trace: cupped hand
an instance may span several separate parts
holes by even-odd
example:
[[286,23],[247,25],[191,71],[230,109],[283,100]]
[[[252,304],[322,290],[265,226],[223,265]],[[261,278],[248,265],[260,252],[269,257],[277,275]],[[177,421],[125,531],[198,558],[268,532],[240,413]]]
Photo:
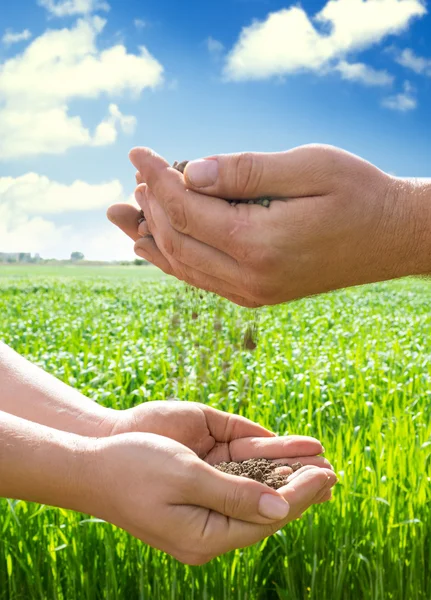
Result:
[[209,464],[216,464],[223,461],[241,461],[253,458],[265,458],[291,463],[300,462],[304,465],[312,465],[324,468],[332,468],[329,462],[320,455],[325,451],[322,445],[316,438],[296,435],[279,436],[260,425],[244,417],[218,410],[204,404],[182,401],[151,401],[124,411],[111,411],[110,434],[115,435],[121,433],[146,432],[168,437],[186,446]]
[[[429,269],[429,265],[418,265],[414,250],[418,242],[418,222],[413,236],[410,216],[415,196],[407,194],[402,181],[388,175],[362,159],[336,148],[324,146],[306,146],[280,153],[251,153],[218,156],[188,164],[183,175],[170,167],[166,161],[148,149],[138,148],[131,152],[131,160],[138,170],[136,198],[147,220],[138,227],[138,209],[118,205],[110,208],[107,216],[136,241],[135,252],[170,274],[193,285],[219,294],[239,304],[252,307],[278,303],[339,288],[399,277]],[[246,199],[268,196],[274,199],[269,207],[244,204],[231,205],[223,199]]]
[[[173,556],[184,563],[200,565],[225,552],[253,544],[269,536],[298,517],[313,504],[320,502],[329,495],[337,479],[330,469],[307,467],[291,475],[291,482],[276,492],[257,482],[218,471],[202,460],[190,449],[172,439],[149,433],[128,433],[100,439],[95,442],[92,487],[94,491],[91,503],[86,509],[94,515],[118,526],[144,542]],[[260,517],[260,523],[248,523],[247,518],[261,506],[280,511],[278,518]]]

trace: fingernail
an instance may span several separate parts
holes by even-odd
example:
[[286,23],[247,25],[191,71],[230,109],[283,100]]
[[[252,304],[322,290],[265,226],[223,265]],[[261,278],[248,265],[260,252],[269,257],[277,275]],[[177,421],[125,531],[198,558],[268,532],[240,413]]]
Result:
[[188,180],[193,186],[198,188],[211,186],[216,182],[218,175],[218,160],[197,160],[189,162],[185,170],[185,175]]
[[290,508],[289,504],[280,496],[269,494],[263,494],[260,499],[259,506],[259,512],[261,516],[274,520],[279,520],[283,519],[288,515]]

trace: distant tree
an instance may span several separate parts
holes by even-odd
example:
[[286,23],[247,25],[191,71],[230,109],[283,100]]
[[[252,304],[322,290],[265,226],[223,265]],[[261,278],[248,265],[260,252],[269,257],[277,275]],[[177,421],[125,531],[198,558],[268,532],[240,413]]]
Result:
[[71,255],[70,260],[73,261],[77,261],[84,260],[84,254],[80,252],[72,252]]
[[147,261],[143,259],[135,259],[134,262],[135,265],[138,266],[144,266],[148,265],[148,261]]

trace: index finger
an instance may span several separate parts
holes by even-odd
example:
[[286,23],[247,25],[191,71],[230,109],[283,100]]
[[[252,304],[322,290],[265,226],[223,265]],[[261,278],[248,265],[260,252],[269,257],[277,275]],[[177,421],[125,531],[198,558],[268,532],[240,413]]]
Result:
[[139,210],[130,204],[123,204],[115,204],[108,208],[107,215],[108,219],[114,224],[116,225],[134,241],[138,240],[142,237],[138,231],[139,221],[141,214]]
[[130,153],[130,159],[165,211],[173,228],[182,233],[234,256],[233,245],[241,247],[241,240],[246,240],[255,229],[259,222],[259,209],[263,211],[269,209],[243,204],[233,207],[226,200],[197,193],[186,188],[183,175],[169,166],[165,160],[147,148],[135,148]]
[[234,440],[230,443],[229,448],[232,460],[239,461],[255,458],[278,459],[315,456],[323,453],[324,449],[320,441],[314,438],[305,436],[294,435],[269,438],[259,437],[252,437]]

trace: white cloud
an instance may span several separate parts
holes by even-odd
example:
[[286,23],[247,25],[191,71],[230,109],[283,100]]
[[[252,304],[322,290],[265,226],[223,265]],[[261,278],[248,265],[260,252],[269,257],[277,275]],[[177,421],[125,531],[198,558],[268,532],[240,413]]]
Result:
[[265,21],[257,21],[242,30],[238,41],[227,57],[225,68],[226,78],[232,80],[263,79],[274,76],[280,76],[306,70],[318,72],[331,69],[335,61],[344,60],[350,54],[362,51],[378,43],[391,34],[398,34],[407,28],[413,19],[427,14],[423,0],[329,0],[322,10],[311,19],[301,7],[296,6],[269,14]]
[[418,74],[423,74],[431,76],[431,59],[422,57],[416,55],[412,49],[406,48],[396,57],[396,61],[401,65],[407,68],[412,70]]
[[111,104],[109,108],[109,116],[97,126],[93,142],[95,146],[102,146],[110,143],[114,143],[117,137],[118,128],[126,134],[132,134],[135,129],[137,121],[134,116],[126,116],[122,114],[117,105]]
[[30,39],[32,35],[28,29],[26,29],[21,32],[14,32],[10,30],[6,30],[2,38],[2,41],[4,45],[8,46],[22,41],[26,41]]
[[224,45],[219,41],[215,39],[210,36],[210,37],[207,38],[206,42],[207,48],[210,54],[215,55],[220,55],[224,50]]
[[415,95],[415,90],[407,80],[404,84],[404,92],[385,98],[382,102],[382,106],[389,109],[401,112],[407,112],[413,110],[417,107],[417,101]]
[[137,18],[137,19],[134,20],[134,24],[136,28],[136,29],[141,30],[148,26],[147,25],[146,21]]
[[50,180],[48,177],[31,172],[16,178],[10,177],[0,177],[0,207],[7,206],[10,214],[16,216],[24,213],[28,215],[46,215],[63,214],[67,212],[87,211],[106,208],[112,203],[124,201],[124,192],[121,183],[117,180],[101,184],[91,184],[78,180],[69,185]]
[[26,252],[37,253],[43,251],[48,252],[48,256],[53,256],[51,253],[55,247],[60,244],[63,237],[67,235],[68,231],[68,227],[57,228],[54,223],[40,217],[30,218],[24,215],[12,225],[10,216],[7,210],[4,206],[0,205],[0,252]]
[[0,205],[0,252],[29,252],[33,254],[39,253],[43,258],[49,258],[68,259],[73,251],[82,251],[87,259],[107,261],[116,260],[134,260],[136,257],[133,251],[133,242],[120,230],[108,222],[101,212],[100,219],[100,226],[96,228],[73,224],[65,226],[58,226],[52,221],[39,217],[30,217],[24,216],[12,226],[8,226],[4,210]]
[[99,260],[103,261],[120,260],[133,260],[137,258],[133,250],[134,243],[121,231],[115,226],[105,220],[103,225],[95,231],[85,230],[76,231],[72,236],[66,247],[62,246],[60,251],[63,257],[68,258],[73,251],[77,249],[84,253],[85,257],[90,260]]
[[105,21],[97,16],[84,20],[79,20],[72,29],[49,30],[29,44],[23,53],[9,59],[0,66],[0,159],[63,152],[72,147],[108,144],[115,141],[118,129],[129,133],[135,126],[135,117],[123,116],[116,105],[111,105],[108,116],[98,125],[93,133],[84,125],[81,118],[70,114],[69,103],[75,99],[97,99],[102,96],[120,96],[127,93],[137,98],[145,88],[154,88],[162,82],[163,66],[142,46],[138,55],[132,54],[121,44],[98,51],[96,42],[105,25]]
[[338,71],[343,79],[362,83],[369,86],[385,86],[392,85],[394,81],[394,77],[384,70],[376,70],[369,66],[362,63],[349,63],[345,61],[341,61],[335,66],[335,70]]
[[[45,257],[69,258],[71,252],[77,250],[82,251],[87,258],[95,260],[133,259],[133,243],[107,221],[105,214],[106,208],[111,204],[117,202],[133,202],[132,198],[127,199],[121,184],[116,180],[96,185],[78,180],[69,185],[62,184],[35,173],[28,173],[17,178],[7,177],[0,178],[0,252],[24,252],[39,253]],[[87,227],[85,215],[89,211],[100,211],[100,222],[95,226],[92,221]],[[60,214],[68,213],[68,225],[57,226],[53,220]]]
[[79,15],[88,15],[97,11],[108,11],[110,8],[106,2],[97,0],[38,0],[38,4],[47,10],[53,17],[63,17]]

